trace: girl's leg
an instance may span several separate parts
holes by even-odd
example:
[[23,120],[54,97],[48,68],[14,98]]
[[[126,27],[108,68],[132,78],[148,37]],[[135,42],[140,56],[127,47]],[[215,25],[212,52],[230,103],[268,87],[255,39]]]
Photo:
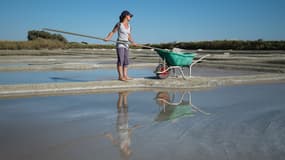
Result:
[[124,77],[123,65],[124,61],[124,48],[117,48],[117,59],[118,57],[117,65],[118,79],[124,81],[126,80]]
[[125,66],[123,68],[123,75],[125,79],[128,79],[128,68],[129,67]]
[[122,81],[126,80],[124,77],[123,67],[122,66],[118,64],[117,67],[118,75],[118,79],[120,80],[124,80]]
[[128,66],[124,66],[123,68],[123,72],[124,74],[123,75],[126,80],[131,80],[133,79],[129,77],[128,74]]
[[133,79],[129,77],[128,74],[128,70],[129,60],[129,56],[128,58],[129,53],[128,49],[125,49],[124,59],[123,74],[123,75],[126,80],[130,80]]

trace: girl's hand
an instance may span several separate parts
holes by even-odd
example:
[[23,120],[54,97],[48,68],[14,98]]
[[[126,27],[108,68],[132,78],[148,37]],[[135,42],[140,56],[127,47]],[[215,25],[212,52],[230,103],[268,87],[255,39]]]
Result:
[[111,39],[105,38],[104,41],[106,42],[110,40]]
[[132,42],[131,45],[136,46],[137,46],[139,45],[134,42]]

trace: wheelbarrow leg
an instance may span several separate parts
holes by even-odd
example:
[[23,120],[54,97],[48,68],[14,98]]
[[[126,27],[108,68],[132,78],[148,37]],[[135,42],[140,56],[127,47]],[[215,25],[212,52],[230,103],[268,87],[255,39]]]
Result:
[[177,69],[172,69],[174,77],[177,77],[176,70]]
[[211,114],[202,110],[196,106],[192,104],[192,99],[191,92],[188,92],[189,98],[189,104],[192,108],[201,113],[205,115],[211,115]]
[[189,67],[189,72],[190,76],[188,77],[192,78],[192,67],[196,64],[201,61],[205,58],[211,55],[208,54],[202,57],[196,61],[193,62]]
[[[168,68],[173,70],[178,69],[181,74],[184,80],[185,78],[186,80],[186,77],[183,71],[183,68],[179,66],[172,66]],[[176,75],[176,74],[175,73],[175,75]]]

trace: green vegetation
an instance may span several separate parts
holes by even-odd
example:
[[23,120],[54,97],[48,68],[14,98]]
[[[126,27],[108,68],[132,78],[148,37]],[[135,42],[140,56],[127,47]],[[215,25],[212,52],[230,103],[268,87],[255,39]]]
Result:
[[0,41],[0,49],[8,49],[12,50],[27,49],[52,49],[65,48],[65,43],[62,42],[57,40],[41,39],[39,37],[39,39],[31,41]]
[[101,48],[110,49],[115,48],[115,45],[107,45],[89,44],[85,44],[74,42],[64,43],[58,40],[43,39],[39,38],[40,39],[29,41],[0,41],[0,49],[4,50],[10,50],[29,49],[60,49],[79,48],[91,48],[89,49],[96,48]]
[[[192,50],[197,49],[227,50],[231,49],[236,50],[285,50],[285,41],[229,41],[226,40],[222,41],[212,41],[190,42],[169,43],[155,44],[145,44],[153,47],[170,49],[175,48],[179,48]],[[88,49],[96,48],[100,48],[111,49],[115,48],[115,44],[108,44],[104,45],[96,44],[90,44],[74,42],[63,42],[59,40],[55,39],[50,39],[36,38],[38,39],[27,41],[0,41],[0,49],[10,49],[14,50],[21,49],[53,49],[84,48],[90,48]],[[134,48],[141,48],[139,47],[131,47]]]
[[[22,49],[58,49],[81,48],[101,48],[110,49],[116,48],[114,44],[110,45],[110,44],[105,45],[93,44],[89,44],[86,42],[79,43],[77,42],[68,42],[65,37],[59,34],[52,34],[48,32],[42,31],[33,30],[28,32],[28,36],[27,34],[28,41],[0,41],[0,49],[9,49],[13,50]],[[185,42],[173,43],[151,44],[146,44],[153,47],[170,49],[175,48],[179,48],[192,50],[197,49],[227,50],[231,49],[234,50],[285,50],[285,41],[264,41],[261,39],[253,41],[229,40],[204,41],[196,42]],[[131,47],[134,48],[141,48],[139,47]]]
[[48,32],[43,31],[31,30],[33,31],[28,31],[28,35],[27,37],[29,41],[40,39],[58,40],[59,41],[65,43],[67,43],[67,41],[62,35],[58,34],[52,34]]
[[50,34],[49,32],[32,30],[33,31],[28,31],[28,41],[0,41],[0,49],[8,49],[12,50],[27,49],[59,49],[80,48],[115,48],[115,46],[113,45],[102,45],[92,44],[73,42],[68,42],[62,35],[58,34]]
[[254,41],[245,41],[229,40],[211,41],[191,42],[186,42],[172,43],[156,44],[152,45],[153,47],[162,48],[172,49],[173,48],[192,49],[206,49],[219,50],[217,49],[227,50],[231,49],[236,50],[285,50],[285,41],[264,41],[261,39]]

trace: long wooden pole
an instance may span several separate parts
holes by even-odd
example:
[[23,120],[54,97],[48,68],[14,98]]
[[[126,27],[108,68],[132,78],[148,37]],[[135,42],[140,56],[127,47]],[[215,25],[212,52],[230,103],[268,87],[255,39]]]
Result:
[[[66,34],[77,36],[89,38],[94,39],[105,41],[105,39],[100,37],[93,36],[81,34],[72,32],[68,32],[60,30],[45,28],[41,29],[45,31],[56,32]],[[162,49],[149,46],[143,45],[138,44],[137,46],[143,47],[146,48],[153,49],[162,50]],[[129,43],[124,41],[119,41],[109,40],[110,42],[119,43]]]

